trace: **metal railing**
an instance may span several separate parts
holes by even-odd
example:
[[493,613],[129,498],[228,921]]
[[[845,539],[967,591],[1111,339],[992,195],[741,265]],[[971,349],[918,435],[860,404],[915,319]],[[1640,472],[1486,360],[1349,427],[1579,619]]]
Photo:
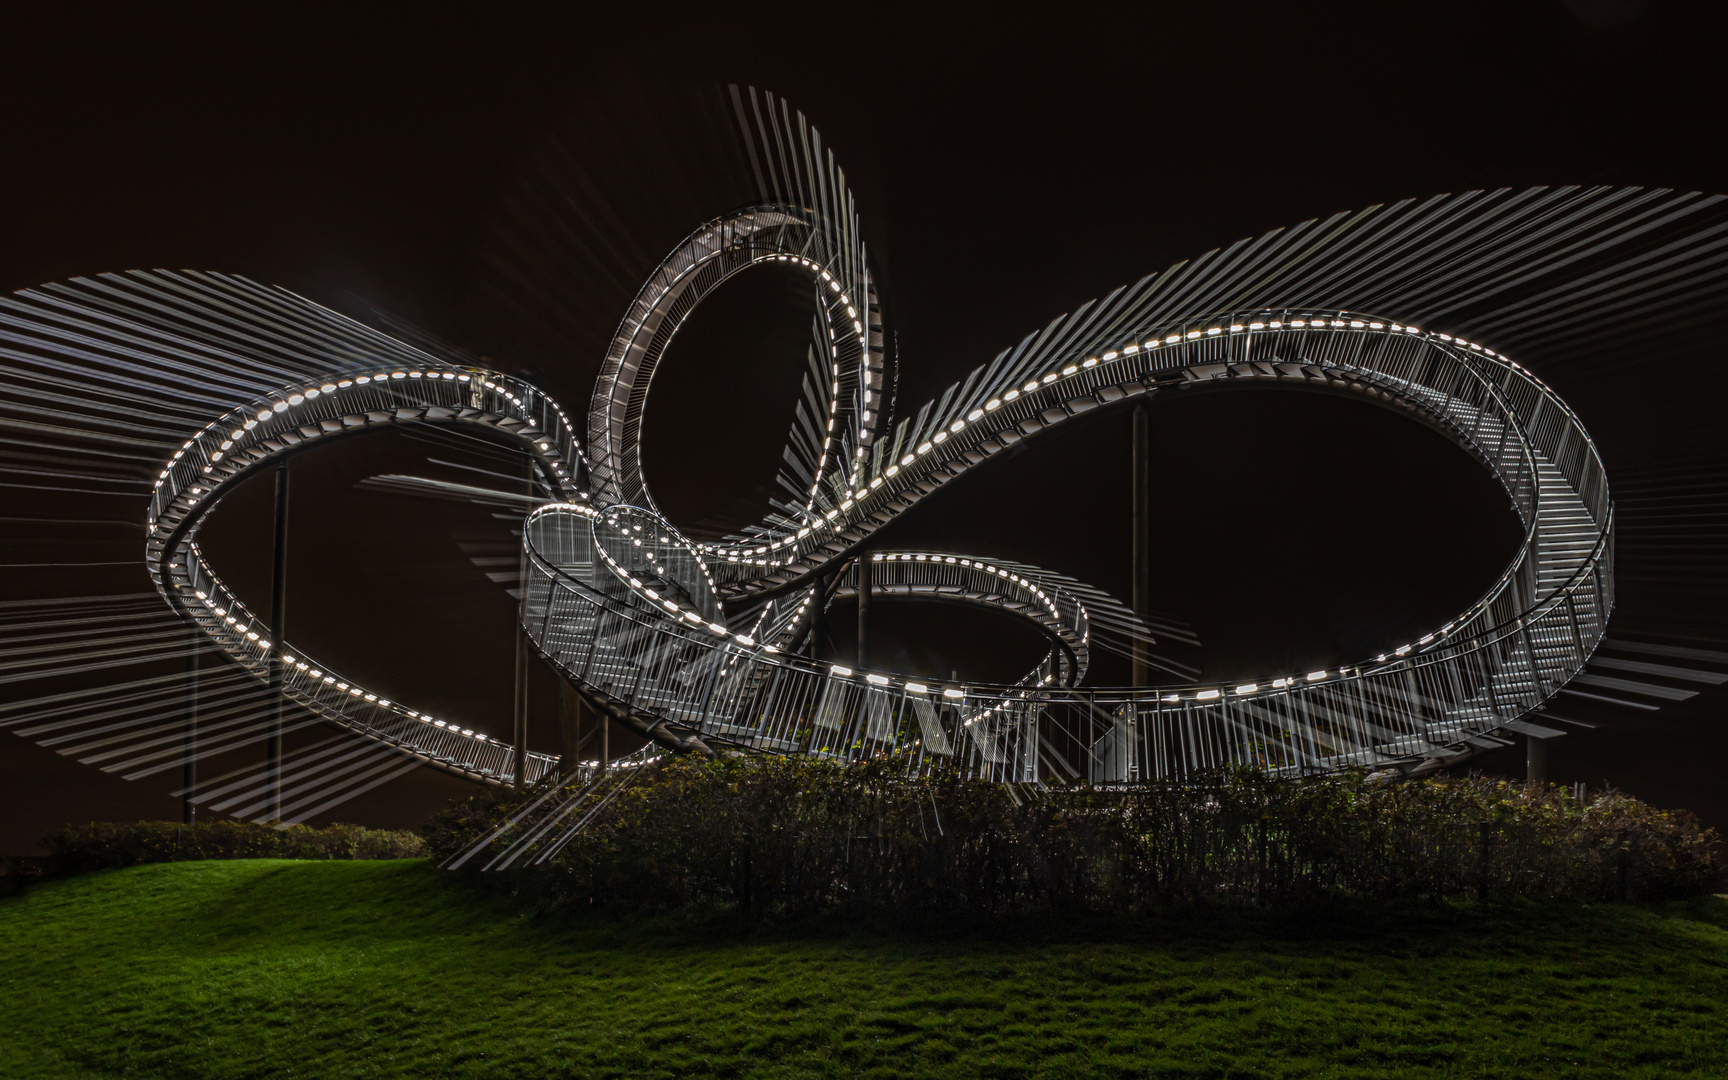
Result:
[[[484,369],[433,364],[366,367],[287,387],[230,412],[187,441],[159,476],[152,497],[147,546],[148,565],[159,589],[177,611],[241,666],[265,683],[279,665],[283,695],[327,722],[449,772],[486,783],[503,784],[511,781],[517,748],[468,727],[435,718],[387,698],[313,660],[287,642],[270,641],[269,624],[243,605],[206,564],[194,538],[204,515],[231,488],[283,456],[332,438],[405,423],[472,424],[509,436],[534,457],[546,486],[575,498],[581,456],[567,420],[557,404],[528,383]],[[557,755],[526,753],[524,776],[531,783],[557,769]]]
[[[918,771],[948,769],[1022,784],[1060,777],[1107,782],[1178,775],[1227,764],[1250,764],[1284,774],[1443,760],[1496,740],[1495,731],[1536,707],[1582,667],[1601,638],[1612,603],[1612,510],[1599,456],[1574,414],[1527,371],[1477,346],[1343,313],[1255,312],[1146,331],[1139,349],[1078,353],[1010,398],[1006,391],[925,445],[879,442],[867,468],[875,481],[825,523],[745,557],[709,558],[650,509],[583,502],[579,450],[562,410],[532,387],[488,371],[438,365],[345,374],[333,382],[285,388],[209,425],[170,460],[153,493],[148,550],[161,589],[192,621],[261,678],[281,662],[284,693],[322,717],[451,770],[495,783],[508,776],[516,748],[388,702],[264,636],[264,628],[203,564],[193,540],[201,514],[242,477],[314,441],[396,422],[479,423],[511,436],[535,457],[546,484],[568,501],[537,508],[526,521],[525,627],[538,648],[577,682],[667,725],[740,747],[853,760],[892,755]],[[1253,682],[1111,689],[1063,688],[1055,660],[1013,686],[957,684],[815,663],[783,652],[809,620],[813,575],[832,570],[881,524],[992,455],[1096,407],[1169,391],[1256,384],[1291,385],[1364,396],[1415,415],[1463,445],[1501,482],[1527,531],[1516,558],[1476,604],[1416,643],[1332,671],[1270,674]],[[1088,632],[1081,604],[1042,584],[1010,581],[1012,600],[1084,644]],[[729,626],[722,597],[770,583],[751,626]],[[530,754],[527,779],[548,775],[557,759]],[[955,575],[994,575],[986,560],[958,566]],[[891,586],[899,562],[883,562]]]
[[[1069,373],[992,410],[938,453],[917,453],[853,512],[860,523],[884,506],[894,513],[927,494],[938,468],[950,475],[1093,405],[1168,387],[1288,382],[1371,398],[1418,415],[1463,445],[1502,482],[1527,532],[1514,561],[1476,604],[1417,642],[1334,670],[1269,675],[1253,682],[1133,688],[1070,689],[947,683],[811,663],[754,638],[654,607],[639,591],[611,586],[607,514],[624,514],[637,524],[657,520],[650,510],[569,505],[540,508],[527,522],[529,634],[570,677],[687,730],[750,748],[857,760],[892,754],[917,771],[952,768],[992,779],[1024,783],[1062,776],[1106,781],[1177,776],[1233,763],[1289,774],[1438,761],[1500,742],[1494,733],[1542,703],[1581,668],[1601,639],[1612,602],[1612,513],[1599,456],[1574,414],[1528,372],[1476,346],[1345,313],[1217,316],[1218,333],[1166,327],[1174,343],[1125,368],[1073,362]],[[869,532],[839,522],[831,540],[799,547],[831,556],[771,569],[797,585]],[[767,568],[741,561],[709,563],[689,551],[703,588],[766,577]],[[1247,325],[1302,325],[1256,336]]]

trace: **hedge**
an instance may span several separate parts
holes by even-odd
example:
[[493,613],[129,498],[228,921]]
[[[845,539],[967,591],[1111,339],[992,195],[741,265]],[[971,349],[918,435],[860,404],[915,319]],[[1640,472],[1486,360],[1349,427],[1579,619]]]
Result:
[[306,859],[395,859],[420,857],[423,853],[423,839],[413,832],[368,829],[357,825],[335,824],[320,829],[299,825],[284,828],[244,821],[220,821],[186,827],[177,823],[140,821],[133,823],[87,823],[66,826],[40,841],[49,851],[45,869],[53,875],[140,864],[188,860],[269,858]]
[[[1356,775],[1283,781],[1245,770],[1222,772],[1192,783],[1014,790],[963,778],[911,778],[889,761],[844,767],[801,759],[683,759],[652,766],[544,867],[486,876],[542,904],[631,909],[726,907],[788,913],[827,908],[991,914],[1057,908],[1124,912],[1199,901],[1284,906],[1335,898],[1558,896],[1645,899],[1703,893],[1714,887],[1716,835],[1684,812],[1662,811],[1611,789],[1581,802],[1566,789],[1473,777],[1378,783]],[[439,816],[428,828],[428,853],[439,860],[485,836],[523,800],[490,791]]]

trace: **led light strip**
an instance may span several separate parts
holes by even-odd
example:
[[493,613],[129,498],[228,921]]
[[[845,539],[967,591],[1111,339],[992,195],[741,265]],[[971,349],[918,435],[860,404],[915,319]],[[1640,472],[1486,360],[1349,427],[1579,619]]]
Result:
[[[229,652],[264,678],[272,656],[282,662],[286,691],[324,717],[368,737],[391,743],[446,770],[495,783],[505,782],[511,746],[472,728],[448,723],[402,705],[335,673],[287,644],[269,640],[267,627],[230,594],[204,565],[193,537],[212,500],[280,455],[327,437],[400,422],[471,422],[510,434],[538,459],[546,475],[580,508],[588,493],[576,490],[568,463],[583,460],[562,409],[531,386],[489,370],[435,366],[375,370],[282,389],[209,424],[174,453],[155,481],[148,523],[147,555],[159,589]],[[529,755],[530,773],[537,776],[555,767],[556,758],[542,754]],[[434,733],[448,737],[448,745],[427,749]],[[535,412],[543,407],[556,418],[547,428]],[[385,737],[381,714],[393,718],[392,734]],[[408,735],[414,729],[427,731],[427,738]]]
[[[1230,368],[1259,363],[1268,377],[1280,377],[1276,365],[1298,369],[1304,382],[1317,378],[1387,396],[1395,394],[1405,407],[1432,416],[1464,440],[1466,426],[1489,439],[1497,431],[1502,456],[1488,463],[1534,477],[1536,468],[1511,405],[1497,398],[1506,382],[1496,371],[1511,372],[1548,401],[1552,392],[1513,362],[1473,342],[1393,322],[1341,314],[1294,313],[1180,329],[1079,355],[1027,381],[1010,383],[889,466],[860,499],[846,501],[794,535],[752,545],[701,545],[701,550],[726,561],[717,565],[745,575],[740,582],[790,566],[792,588],[845,554],[801,565],[793,561],[838,537],[847,545],[859,543],[855,528],[865,515],[879,515],[875,494],[899,495],[973,448],[1038,416],[1040,430],[1072,415],[1067,402],[1093,398],[1103,389],[1133,381],[1136,390],[1152,388],[1151,376],[1177,375],[1184,386],[1195,371],[1236,375]],[[1209,343],[1266,334],[1275,342],[1340,333],[1376,336],[1385,341],[1414,341],[1472,372],[1480,404],[1463,401],[1378,369],[1339,366],[1301,345],[1254,355],[1245,350],[1216,352]],[[1479,617],[1489,611],[1511,579],[1513,567],[1471,610],[1420,641],[1377,658],[1367,668],[1357,665],[1220,684],[1163,689],[1144,695],[1150,703],[1208,709],[1236,700],[1302,694],[1318,686],[1354,680],[1376,665],[1401,663],[1414,654],[1441,648],[1458,635],[1482,633]],[[920,562],[980,570],[1028,591],[1028,599],[1053,616],[1061,615],[1055,597],[1034,579],[984,560],[925,552],[877,553],[879,563]],[[981,694],[980,708],[969,712],[967,727],[1022,707],[1047,688],[1052,676],[1039,673],[1017,688],[948,687],[957,700]],[[826,669],[827,678],[875,689],[927,693],[930,682],[836,664]],[[1531,502],[1524,510],[1532,530],[1518,559],[1531,554],[1539,503]],[[796,621],[807,615],[812,598],[807,592],[792,611]],[[1065,389],[1066,382],[1090,372],[1079,393]],[[1147,363],[1153,353],[1170,353],[1175,359]],[[1512,458],[1504,457],[1508,436],[1514,436]],[[888,505],[891,513],[905,510],[904,501]],[[1542,600],[1551,607],[1558,593]],[[1015,412],[1004,407],[1020,400]]]
[[[883,490],[884,484],[1002,406],[1025,396],[1052,388],[1054,384],[1100,366],[1172,346],[1228,335],[1289,330],[1344,330],[1377,332],[1387,330],[1387,322],[1357,318],[1345,311],[1337,317],[1313,315],[1210,326],[1206,328],[1145,336],[1144,341],[1130,341],[1055,366],[1041,377],[1003,387],[985,403],[953,421],[887,467],[825,515],[793,535],[777,537],[772,543],[747,548],[705,544],[705,549],[729,562],[766,567],[786,566],[827,542],[828,537],[867,519],[879,509],[870,501]],[[1547,389],[1519,365],[1482,346],[1443,333],[1428,335],[1416,328],[1392,322],[1390,332],[1423,336],[1470,350],[1504,364]],[[969,446],[999,433],[1001,428],[987,428],[963,445]],[[963,444],[954,442],[946,455],[937,454],[932,463],[954,459]],[[793,550],[772,559],[752,558],[777,551],[786,546]],[[927,470],[914,475],[921,479]]]

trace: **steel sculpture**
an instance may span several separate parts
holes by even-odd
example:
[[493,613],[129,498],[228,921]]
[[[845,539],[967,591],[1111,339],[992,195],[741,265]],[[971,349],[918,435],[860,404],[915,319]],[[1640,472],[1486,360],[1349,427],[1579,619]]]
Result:
[[[145,562],[161,597],[184,624],[296,709],[291,724],[332,726],[402,760],[489,784],[544,784],[492,866],[548,856],[636,773],[581,766],[447,722],[381,696],[282,639],[217,577],[196,543],[204,516],[241,482],[307,449],[401,425],[484,430],[517,446],[532,463],[534,492],[523,530],[522,626],[533,647],[602,715],[650,739],[647,752],[812,754],[843,763],[891,756],[912,772],[942,768],[1013,785],[1171,778],[1234,763],[1292,776],[1357,767],[1419,771],[1501,744],[1592,657],[1613,607],[1614,512],[1602,463],[1580,420],[1540,378],[1496,349],[1553,325],[1569,327],[1663,281],[1660,253],[1698,243],[1717,198],[1655,190],[1559,188],[1416,199],[1276,231],[1145,278],[1032,333],[911,414],[891,423],[883,399],[884,339],[875,280],[845,178],[803,117],[755,91],[733,95],[763,201],[702,224],[660,264],[631,305],[605,356],[583,424],[529,382],[406,345],[283,290],[210,273],[130,273],[24,291],[0,304],[8,345],[6,428],[45,445],[142,453],[164,444],[146,512]],[[1474,604],[1401,647],[1321,671],[1269,671],[1249,682],[1197,683],[1164,659],[1162,686],[1084,687],[1092,648],[1134,649],[1186,631],[1056,573],[972,553],[902,551],[877,544],[901,514],[992,459],[1088,413],[1246,386],[1337,394],[1394,409],[1455,441],[1501,484],[1525,531],[1516,556]],[[820,299],[806,402],[792,433],[783,485],[797,495],[755,529],[721,543],[693,543],[656,509],[640,460],[641,425],[655,368],[694,308],[732,275],[767,263],[801,270]],[[1026,619],[1050,641],[1049,656],[1013,686],[926,679],[803,656],[823,609],[858,590],[859,559],[867,560],[872,597],[933,597],[993,607]],[[114,737],[130,776],[178,764],[182,736],[165,721]],[[6,721],[44,738],[94,733],[82,718],[43,726],[54,702],[37,699]],[[244,707],[227,727],[206,719],[201,751],[260,738],[262,712]],[[288,794],[284,818],[314,812],[312,795]]]

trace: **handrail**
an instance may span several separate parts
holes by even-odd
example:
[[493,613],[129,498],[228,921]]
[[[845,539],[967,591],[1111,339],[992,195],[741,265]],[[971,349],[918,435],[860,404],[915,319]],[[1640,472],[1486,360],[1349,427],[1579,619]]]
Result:
[[[578,505],[543,507],[525,523],[531,586],[546,631],[560,618],[630,627],[628,647],[605,655],[604,636],[536,642],[575,678],[592,681],[596,665],[633,673],[629,684],[609,680],[606,692],[723,744],[851,758],[898,753],[919,769],[950,765],[964,748],[967,768],[995,778],[1030,782],[1051,776],[1058,753],[1048,736],[1055,730],[1068,745],[1121,744],[1117,735],[1095,740],[1101,713],[1117,726],[1156,724],[1174,713],[1210,732],[1175,757],[1143,752],[1134,762],[1099,765],[1105,774],[1191,768],[1203,762],[1247,760],[1276,769],[1303,771],[1454,756],[1541,703],[1587,660],[1602,632],[1613,589],[1601,586],[1611,550],[1612,517],[1599,457],[1575,415],[1525,370],[1472,344],[1348,313],[1281,313],[1281,318],[1206,319],[1241,332],[1250,323],[1304,322],[1301,345],[1345,327],[1359,339],[1418,343],[1419,363],[1400,344],[1352,365],[1321,354],[1335,337],[1267,354],[1229,355],[1189,344],[1222,335],[1184,330],[1141,391],[1299,377],[1302,385],[1397,399],[1384,402],[1431,419],[1478,455],[1506,487],[1526,527],[1522,545],[1504,572],[1476,603],[1422,641],[1330,671],[1280,675],[1253,682],[1093,689],[961,684],[819,665],[781,652],[771,641],[695,632],[680,623],[673,648],[658,614],[641,596],[584,596],[591,610],[575,615],[580,590],[557,564],[580,559],[580,537],[566,530],[549,553],[552,520],[579,515],[590,539],[609,513],[655,520],[653,510]],[[1595,529],[1590,549],[1570,567],[1557,545],[1544,546],[1543,514],[1581,512]],[[715,559],[723,545],[688,552],[707,585],[765,577],[766,565]],[[949,462],[988,445],[1010,426],[977,423],[972,434],[944,456]],[[790,589],[845,555],[830,544],[827,559],[791,566]],[[882,496],[927,482],[934,468],[912,468],[933,446],[897,470],[908,475]],[[1029,411],[1055,421],[1052,394],[1011,417],[1017,427]],[[1094,378],[1081,388],[1096,398],[1129,383]],[[1303,753],[1272,752],[1273,743],[1299,736],[1311,745]],[[675,653],[683,681],[674,687],[657,666]],[[1564,616],[1568,648],[1554,646],[1556,612]],[[1266,728],[1268,714],[1301,716]],[[1569,458],[1560,453],[1573,441],[1584,451]],[[1561,420],[1531,430],[1549,412]]]

